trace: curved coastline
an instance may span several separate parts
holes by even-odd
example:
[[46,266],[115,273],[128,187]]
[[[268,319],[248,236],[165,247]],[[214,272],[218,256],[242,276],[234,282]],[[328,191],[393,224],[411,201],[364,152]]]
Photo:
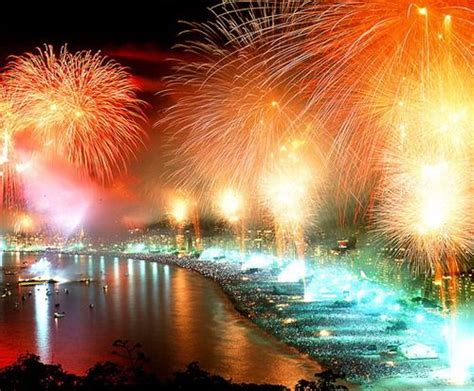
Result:
[[[187,257],[180,257],[173,255],[167,255],[120,253],[104,253],[104,255],[117,256],[126,256],[132,259],[143,260],[182,268],[188,271],[194,272],[213,282],[227,298],[238,313],[250,321],[254,325],[277,341],[284,344],[302,356],[302,358],[309,359],[323,370],[332,368],[331,363],[314,356],[309,352],[302,350],[300,345],[291,343],[290,341],[284,339],[270,327],[259,321],[258,313],[245,305],[245,300],[239,299],[235,291],[231,289],[232,285],[237,284],[239,280],[243,277],[243,273],[234,265],[226,262],[214,263],[207,261],[201,261],[195,258]],[[343,382],[351,390],[361,390],[360,385],[348,380]],[[226,278],[221,278],[220,271],[225,273]]]
[[[217,284],[230,301],[238,313],[245,317],[262,330],[286,345],[309,358],[324,369],[330,369],[337,373],[344,373],[344,357],[335,350],[326,358],[319,356],[305,340],[286,331],[296,320],[285,316],[287,307],[296,306],[301,302],[301,294],[281,295],[277,293],[269,294],[274,297],[280,297],[282,301],[278,303],[267,297],[269,283],[273,287],[275,279],[270,273],[262,272],[254,274],[245,274],[234,264],[226,262],[217,262],[201,261],[195,258],[153,254],[125,254],[131,258],[172,265],[197,273]],[[363,378],[350,373],[346,373],[347,377],[345,384],[352,390],[370,390],[374,389],[395,390],[402,389],[423,390],[427,388],[434,389],[443,389],[448,385],[440,380],[429,376],[431,366],[422,364],[406,362],[401,370],[397,373],[394,367],[388,366],[379,371],[380,365],[370,369],[371,377]],[[360,357],[360,363],[355,364],[356,369],[363,367],[365,357]],[[268,310],[269,303],[279,310],[274,318],[275,311]],[[245,286],[253,277],[256,286],[251,287]],[[263,292],[261,301],[259,302],[258,293],[265,290],[265,284],[267,292]],[[285,326],[278,329],[274,327],[275,323]],[[289,316],[296,314],[294,310],[288,312]],[[254,299],[248,300],[253,295]]]
[[[398,368],[388,367],[379,372],[380,362],[372,368],[369,367],[371,377],[359,377],[357,369],[366,365],[367,357],[355,355],[349,365],[343,351],[338,350],[337,344],[328,339],[326,343],[318,345],[323,339],[304,336],[304,327],[309,325],[320,330],[324,326],[310,318],[319,308],[310,304],[301,302],[301,294],[280,294],[280,292],[270,292],[268,288],[274,289],[276,275],[270,272],[244,273],[237,265],[227,262],[211,262],[189,257],[179,257],[175,255],[128,253],[104,251],[94,252],[81,252],[77,255],[101,255],[141,260],[174,266],[196,273],[212,281],[226,297],[235,310],[262,331],[311,360],[322,367],[331,369],[337,373],[344,373],[343,369],[347,368],[349,389],[379,389],[394,390],[410,388],[414,390],[431,389],[441,389],[448,385],[439,379],[428,376],[430,367],[423,364],[404,362],[397,363]],[[75,252],[60,252],[66,255],[75,255]],[[289,318],[291,315],[298,319]],[[304,318],[308,313],[310,317]],[[299,317],[301,311],[303,316]]]
[[[4,257],[0,270],[15,270],[17,275],[29,275],[25,265],[31,265],[43,256],[48,258],[52,269],[47,272],[58,277],[64,285],[58,286],[41,286],[24,300],[19,297],[29,289],[15,289],[11,299],[2,300],[1,311],[12,332],[3,331],[0,336],[8,353],[8,358],[1,354],[2,367],[10,364],[26,351],[37,353],[46,363],[60,363],[68,372],[82,374],[97,361],[115,360],[110,353],[110,345],[115,338],[125,338],[142,343],[151,360],[149,369],[161,377],[168,377],[196,360],[204,370],[238,382],[261,384],[281,384],[291,388],[301,379],[311,379],[321,369],[315,362],[277,339],[239,313],[227,295],[216,282],[170,263],[147,262],[142,257],[112,256],[94,252],[81,253],[31,252],[10,252]],[[68,315],[58,323],[52,319],[57,302]],[[0,275],[2,286],[7,282],[13,287],[19,276],[7,274],[7,278]],[[79,283],[86,277],[92,278],[90,284]],[[85,342],[75,343],[79,335]],[[18,311],[15,305],[15,301],[21,303]],[[94,311],[89,307],[90,303],[94,303]],[[48,290],[54,293],[48,298]],[[27,321],[27,327],[19,327]]]

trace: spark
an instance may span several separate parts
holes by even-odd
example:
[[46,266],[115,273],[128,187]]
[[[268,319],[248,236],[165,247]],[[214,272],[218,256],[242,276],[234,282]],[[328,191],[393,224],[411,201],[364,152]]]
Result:
[[34,136],[44,144],[50,143],[52,150],[100,181],[104,181],[111,178],[115,169],[125,170],[127,161],[142,142],[144,134],[140,126],[143,118],[142,103],[137,97],[137,90],[133,83],[127,70],[116,62],[104,56],[99,52],[84,51],[72,53],[64,45],[57,54],[51,45],[35,52],[13,57],[8,65],[4,77],[6,85],[15,91],[16,98],[21,104],[20,114],[33,130]]

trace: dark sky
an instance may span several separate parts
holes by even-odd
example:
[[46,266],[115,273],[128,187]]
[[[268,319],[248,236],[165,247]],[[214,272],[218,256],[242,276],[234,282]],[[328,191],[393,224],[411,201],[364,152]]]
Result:
[[67,41],[73,49],[101,49],[112,46],[120,46],[128,44],[154,45],[162,49],[170,48],[176,41],[176,36],[180,29],[178,20],[203,20],[209,13],[206,8],[215,4],[218,0],[151,0],[147,1],[119,0],[109,3],[102,0],[96,0],[95,2],[73,1],[64,1],[59,4],[41,1],[39,5],[32,6],[26,1],[17,6],[11,4],[6,8],[2,5],[0,21],[0,49],[3,54],[21,53],[44,43],[59,45]]

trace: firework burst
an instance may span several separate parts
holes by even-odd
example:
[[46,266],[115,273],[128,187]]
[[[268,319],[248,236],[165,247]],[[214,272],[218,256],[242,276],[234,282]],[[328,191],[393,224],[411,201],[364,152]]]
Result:
[[241,195],[232,189],[228,188],[219,193],[217,204],[219,213],[227,221],[232,224],[237,222],[243,218],[243,201]]
[[376,230],[382,237],[384,241],[388,240],[395,253],[412,262],[416,271],[429,274],[455,272],[461,263],[472,256],[474,227],[471,217],[473,213],[472,196],[472,174],[466,175],[472,167],[468,161],[442,158],[442,154],[426,150],[415,153],[406,153],[389,156],[386,166],[387,174],[381,187],[380,201],[375,212]]
[[208,189],[214,192],[225,187],[234,188],[247,195],[254,194],[264,172],[271,163],[272,155],[289,137],[304,137],[322,130],[314,126],[315,121],[313,116],[303,114],[297,91],[299,86],[281,78],[282,84],[271,83],[278,60],[268,61],[268,51],[278,53],[279,49],[268,30],[276,34],[291,26],[292,15],[297,8],[293,3],[278,5],[274,3],[250,4],[244,9],[240,9],[230,2],[213,9],[215,21],[207,23],[190,25],[190,31],[200,39],[187,41],[182,47],[194,56],[194,61],[178,64],[173,75],[166,80],[168,86],[167,93],[175,97],[176,102],[167,112],[163,121],[173,133],[173,137],[184,140],[174,152],[180,168],[173,174],[178,184],[188,188]]
[[[405,250],[411,260],[418,262],[417,267],[429,272],[454,263],[446,258],[460,260],[472,252],[472,210],[467,203],[472,195],[473,134],[472,129],[472,5],[469,1],[457,0],[448,1],[430,0],[418,4],[411,1],[363,0],[355,1],[304,2],[294,16],[293,30],[273,36],[285,50],[280,51],[280,69],[275,72],[276,79],[283,74],[297,76],[309,87],[301,92],[307,95],[307,110],[318,113],[334,137],[332,158],[337,162],[338,174],[337,198],[357,200],[354,219],[358,219],[359,211],[376,211],[375,229],[384,233],[394,247]],[[434,172],[443,171],[444,175],[428,184],[422,172],[430,172],[430,166]],[[445,186],[452,191],[448,198]],[[427,194],[423,189],[432,189]]]
[[[354,219],[369,209],[373,200],[372,191],[380,177],[378,161],[392,131],[390,122],[383,122],[392,106],[406,101],[406,79],[417,81],[416,89],[424,94],[437,69],[443,68],[443,73],[437,77],[447,77],[454,72],[462,72],[472,80],[472,3],[467,0],[429,0],[417,3],[410,0],[394,1],[385,0],[331,1],[319,2],[305,1],[287,2],[293,6],[278,8],[270,1],[249,2],[234,0],[234,7],[240,7],[242,15],[253,7],[259,9],[259,14],[265,14],[260,8],[269,8],[276,14],[268,20],[290,21],[287,28],[276,29],[260,23],[260,35],[274,42],[277,49],[262,47],[265,62],[275,64],[265,86],[298,85],[297,95],[304,98],[306,112],[316,113],[334,139],[332,157],[337,160],[339,169],[337,197],[342,199],[343,209],[349,200],[356,200]],[[243,25],[254,23],[251,16]],[[351,214],[345,208],[345,218]]]
[[[353,222],[376,213],[376,230],[385,231],[392,244],[396,234],[395,225],[388,226],[387,211],[391,210],[401,220],[422,221],[422,217],[404,209],[409,203],[430,205],[434,203],[411,189],[400,188],[401,175],[411,177],[406,187],[428,186],[415,175],[426,165],[445,165],[458,174],[451,176],[457,197],[445,202],[463,206],[462,195],[470,193],[471,185],[473,133],[472,128],[472,6],[468,0],[428,0],[419,4],[408,1],[371,0],[312,2],[239,1],[235,0],[214,8],[215,22],[189,25],[196,38],[182,46],[196,59],[176,67],[176,75],[168,79],[168,90],[177,100],[164,118],[187,136],[175,154],[185,167],[176,176],[191,187],[234,188],[247,195],[258,193],[279,226],[310,219],[305,207],[313,201],[312,181],[317,167],[308,163],[303,169],[289,164],[275,164],[274,155],[290,139],[302,139],[312,145],[313,154],[308,161],[312,163],[317,153],[322,129],[333,149],[324,158],[330,158],[336,202],[342,200],[343,220],[352,217]],[[405,243],[411,258],[422,254],[430,265],[440,256],[442,246],[463,251],[471,249],[473,243],[458,235],[460,226],[471,232],[464,222],[472,219],[472,210],[466,218],[450,208],[449,219],[443,217],[443,235],[425,234],[422,239],[408,238],[409,229],[400,224],[400,246]],[[428,242],[437,249],[436,254],[428,252]],[[293,193],[297,200],[285,200]],[[425,149],[418,148],[420,142],[427,144]],[[346,208],[351,201],[355,208]]]
[[274,221],[277,250],[279,256],[286,256],[291,254],[294,248],[293,254],[303,259],[304,253],[304,232],[306,227],[314,224],[321,194],[323,175],[316,162],[311,160],[313,152],[304,141],[295,140],[280,147],[277,153],[273,154],[273,163],[261,179],[260,190],[264,207],[269,211]]
[[15,148],[15,137],[17,133],[23,129],[26,125],[19,113],[22,107],[21,101],[16,96],[15,92],[2,85],[0,88],[0,182],[0,206],[9,208],[21,206],[22,202],[21,180],[20,175],[27,165],[21,161]]
[[125,169],[126,159],[133,155],[135,149],[141,142],[143,132],[139,124],[142,119],[142,103],[136,96],[137,91],[126,69],[100,54],[88,51],[72,53],[64,46],[57,55],[51,45],[35,54],[29,53],[17,57],[13,57],[4,76],[6,85],[15,90],[17,98],[22,102],[21,117],[28,121],[33,133],[41,143],[54,153],[58,153],[100,181],[110,179],[115,169]]

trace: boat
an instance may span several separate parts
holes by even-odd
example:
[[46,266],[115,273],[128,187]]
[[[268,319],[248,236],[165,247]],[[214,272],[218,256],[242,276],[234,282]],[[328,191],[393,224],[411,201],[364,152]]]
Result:
[[12,292],[6,289],[5,291],[4,289],[4,293],[1,296],[1,298],[5,298],[11,296],[12,294]]
[[54,314],[54,318],[61,318],[65,317],[65,312],[55,312]]
[[25,279],[19,279],[18,284],[20,286],[29,286],[45,284],[53,284],[58,283],[58,281],[53,279],[47,279],[39,277],[35,277],[37,278]]

